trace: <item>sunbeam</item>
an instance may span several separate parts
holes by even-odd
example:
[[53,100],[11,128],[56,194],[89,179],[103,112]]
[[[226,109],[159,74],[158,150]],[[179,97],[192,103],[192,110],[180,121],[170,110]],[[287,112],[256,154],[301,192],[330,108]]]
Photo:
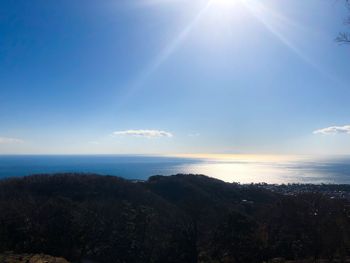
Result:
[[168,59],[187,37],[194,27],[199,21],[203,15],[208,9],[210,6],[210,2],[208,2],[185,28],[164,48],[154,60],[144,73],[146,77],[153,73]]
[[251,0],[239,0],[250,12],[257,20],[263,24],[268,31],[269,31],[283,43],[287,47],[306,63],[316,70],[330,79],[336,83],[343,85],[339,80],[339,79],[332,75],[331,73],[315,62],[286,37],[284,33],[277,29],[276,23],[270,22],[273,20],[267,18],[273,18],[278,20],[278,25],[280,27],[286,24],[296,27],[300,30],[305,28],[276,12],[268,8],[264,5],[255,1]]
[[[118,103],[119,107],[120,107],[134,94],[143,87],[143,85],[151,75],[155,73],[161,66],[176,50],[183,42],[208,9],[210,7],[211,1],[208,1],[204,6],[196,15],[186,27],[165,47],[145,69],[133,83],[129,85],[127,92],[123,97]],[[157,2],[151,1],[155,4]]]
[[[193,30],[196,25],[209,22],[210,30],[202,34],[210,35],[221,30],[223,26],[238,28],[237,27],[240,23],[233,23],[239,21],[240,12],[248,11],[248,14],[256,19],[284,45],[304,62],[320,73],[339,85],[345,85],[327,70],[316,62],[301,50],[286,34],[287,29],[289,33],[291,29],[296,32],[308,32],[307,28],[270,8],[265,4],[252,0],[208,0],[195,2],[203,4],[201,8],[188,24],[166,45],[144,69],[134,81],[125,87],[125,94],[118,98],[118,102],[119,108],[124,106],[134,94],[142,89],[149,78],[156,73],[161,66],[171,57],[186,39]],[[138,4],[155,6],[163,4],[178,3],[183,0],[168,0],[164,1],[156,0],[145,0],[137,2]],[[220,37],[226,37],[228,36],[221,32]]]

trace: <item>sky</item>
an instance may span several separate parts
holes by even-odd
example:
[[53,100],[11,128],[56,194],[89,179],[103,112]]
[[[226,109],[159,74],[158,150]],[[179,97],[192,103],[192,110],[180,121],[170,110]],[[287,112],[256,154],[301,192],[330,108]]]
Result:
[[350,88],[350,45],[340,45],[334,41],[339,32],[347,30],[343,22],[349,13],[342,1],[316,0],[301,1],[285,0],[129,0],[83,1],[3,0],[0,4],[0,154],[224,154],[350,154]]

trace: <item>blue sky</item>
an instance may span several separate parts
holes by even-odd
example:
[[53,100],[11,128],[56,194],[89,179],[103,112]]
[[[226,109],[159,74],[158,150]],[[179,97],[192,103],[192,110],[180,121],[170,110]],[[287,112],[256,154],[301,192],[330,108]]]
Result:
[[289,0],[195,0],[191,1],[179,0],[49,1],[3,0],[0,5],[0,154],[40,154],[107,153],[164,154],[197,153],[258,154],[350,154],[350,117],[349,112],[350,90],[350,46],[339,46],[334,40],[338,33],[346,29],[342,23],[348,13],[343,3],[325,0],[295,1]]

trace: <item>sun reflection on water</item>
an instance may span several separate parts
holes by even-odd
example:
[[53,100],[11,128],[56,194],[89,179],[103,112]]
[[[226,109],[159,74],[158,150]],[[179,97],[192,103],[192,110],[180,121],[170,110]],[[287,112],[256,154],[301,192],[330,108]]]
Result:
[[339,169],[334,166],[334,162],[330,159],[314,158],[310,156],[272,155],[239,155],[187,154],[180,157],[199,159],[199,162],[183,165],[180,170],[186,173],[201,174],[207,175],[227,182],[252,183],[258,183],[262,182],[279,184],[294,183],[341,183],[347,180],[346,174],[340,174],[334,169]]

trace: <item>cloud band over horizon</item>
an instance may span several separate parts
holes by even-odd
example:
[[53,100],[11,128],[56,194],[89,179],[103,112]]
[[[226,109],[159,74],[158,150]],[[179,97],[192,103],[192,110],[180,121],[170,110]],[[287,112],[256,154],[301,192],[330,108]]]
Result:
[[14,144],[23,143],[23,140],[17,138],[1,137],[0,138],[0,144]]
[[113,132],[113,135],[122,136],[128,136],[139,137],[152,138],[169,137],[169,138],[173,137],[173,134],[169,132],[161,130],[127,130],[123,131],[117,131]]

